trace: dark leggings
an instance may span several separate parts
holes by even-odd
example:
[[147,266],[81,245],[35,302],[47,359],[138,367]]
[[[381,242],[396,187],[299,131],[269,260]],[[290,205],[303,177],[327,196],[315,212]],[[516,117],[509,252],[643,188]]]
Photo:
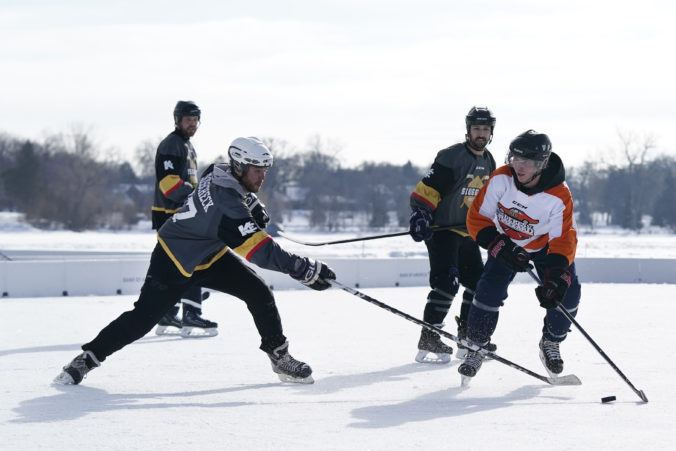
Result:
[[253,318],[262,340],[262,347],[269,348],[277,343],[281,344],[285,341],[281,321],[272,292],[262,278],[229,251],[207,269],[197,271],[189,278],[183,277],[160,246],[156,246],[151,257],[150,267],[139,297],[132,310],[123,313],[102,330],[92,341],[83,345],[81,349],[92,351],[100,361],[127,345],[139,339],[149,332],[161,318],[191,287],[200,286],[232,295],[244,301]]

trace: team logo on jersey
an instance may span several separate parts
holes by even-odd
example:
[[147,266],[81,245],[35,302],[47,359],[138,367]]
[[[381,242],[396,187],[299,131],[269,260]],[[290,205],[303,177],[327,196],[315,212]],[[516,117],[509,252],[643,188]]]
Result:
[[532,238],[534,235],[534,226],[539,223],[539,221],[530,217],[518,208],[509,208],[504,206],[500,203],[498,203],[497,219],[501,227],[510,238],[516,240],[522,240]]
[[462,196],[461,207],[469,208],[471,205],[474,199],[487,180],[488,180],[489,176],[477,176],[472,174],[468,174],[465,178],[470,180],[466,184],[466,186],[461,189],[460,194]]
[[257,231],[258,230],[256,225],[251,220],[243,225],[238,226],[239,231],[242,236],[246,236]]
[[169,160],[165,160],[163,163],[165,171],[170,169],[174,169],[172,162]]

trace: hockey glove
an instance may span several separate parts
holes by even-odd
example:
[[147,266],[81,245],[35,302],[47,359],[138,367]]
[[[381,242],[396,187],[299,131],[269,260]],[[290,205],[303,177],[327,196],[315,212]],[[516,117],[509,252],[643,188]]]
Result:
[[516,272],[525,272],[531,267],[529,262],[530,256],[523,248],[517,245],[505,234],[498,235],[489,245],[487,249],[490,256],[496,259],[509,269]]
[[245,198],[246,205],[248,206],[254,220],[260,229],[265,229],[265,228],[270,220],[270,218],[265,208],[265,206],[258,198],[254,193],[249,193]]
[[546,268],[542,282],[544,283],[534,290],[541,306],[546,309],[554,309],[562,302],[572,281],[572,274],[566,268]]
[[419,242],[424,240],[427,241],[432,237],[433,232],[430,226],[433,217],[429,211],[422,209],[415,209],[410,216],[410,233],[414,241]]
[[319,260],[315,260],[304,257],[298,257],[294,264],[294,269],[290,276],[305,285],[315,290],[325,290],[331,286],[330,280],[335,280],[336,278],[334,271],[323,262]]

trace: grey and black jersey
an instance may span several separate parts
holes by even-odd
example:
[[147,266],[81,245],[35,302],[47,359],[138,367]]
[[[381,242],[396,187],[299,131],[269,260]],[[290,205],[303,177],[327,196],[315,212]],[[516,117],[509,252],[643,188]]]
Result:
[[410,204],[413,209],[420,208],[430,211],[433,215],[433,224],[441,226],[456,225],[459,232],[467,233],[466,218],[468,210],[475,196],[487,181],[491,173],[497,167],[491,153],[486,149],[481,156],[473,154],[467,147],[465,143],[459,143],[439,151],[432,166],[421,181],[416,186],[410,197]]
[[277,271],[289,274],[293,269],[293,265],[298,257],[284,250],[266,233],[257,226],[245,201],[246,193],[231,173],[228,164],[218,164],[207,169],[194,190],[182,206],[159,230],[158,239],[161,246],[183,275],[189,278],[194,271],[205,269],[210,266],[230,249],[240,256],[263,268]]

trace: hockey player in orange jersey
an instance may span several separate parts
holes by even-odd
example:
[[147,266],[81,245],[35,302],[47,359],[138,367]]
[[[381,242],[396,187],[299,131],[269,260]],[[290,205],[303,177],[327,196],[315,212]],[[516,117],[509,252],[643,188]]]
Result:
[[[560,304],[574,316],[577,312],[581,291],[574,264],[577,240],[571,193],[565,182],[565,170],[560,157],[552,151],[552,145],[548,135],[529,130],[516,137],[510,144],[507,164],[497,169],[479,192],[468,211],[467,224],[469,233],[480,246],[489,252],[484,271],[477,285],[467,321],[467,339],[483,346],[488,344],[497,325],[499,310],[507,296],[507,289],[517,272],[525,272],[533,263],[543,284],[535,290],[536,297],[546,312],[539,346],[541,360],[552,377],[561,373],[564,367],[558,345],[565,339],[571,322],[555,308]],[[465,385],[480,369],[483,357],[479,352],[471,351],[458,369]]]

